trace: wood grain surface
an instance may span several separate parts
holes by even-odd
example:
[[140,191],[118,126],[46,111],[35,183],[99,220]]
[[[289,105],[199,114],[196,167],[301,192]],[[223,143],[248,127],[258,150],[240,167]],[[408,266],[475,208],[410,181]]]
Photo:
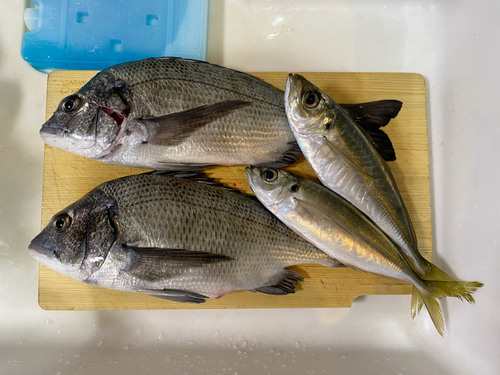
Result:
[[[135,293],[114,291],[90,286],[61,275],[41,265],[39,277],[39,303],[42,308],[48,310],[196,309],[350,307],[354,298],[363,295],[411,294],[411,286],[385,278],[348,269],[332,269],[313,265],[292,267],[306,279],[297,286],[296,293],[284,296],[274,296],[243,291],[201,304],[182,304]],[[428,159],[425,83],[422,75],[410,73],[301,73],[340,103],[357,103],[385,99],[397,99],[403,102],[403,107],[398,117],[390,122],[384,129],[391,139],[396,150],[397,160],[389,163],[393,171],[415,228],[421,253],[428,259],[432,260],[432,243]],[[42,229],[53,215],[84,195],[100,183],[123,176],[139,173],[143,170],[107,165],[90,159],[86,159],[45,145],[44,178],[42,205]],[[48,76],[46,117],[50,117],[61,99],[77,90],[97,73],[92,71],[54,71]],[[230,186],[251,194],[243,166],[233,167],[217,167],[206,169],[207,174]],[[287,72],[250,73],[283,90]],[[318,181],[305,160],[301,158],[298,163],[286,169]]]

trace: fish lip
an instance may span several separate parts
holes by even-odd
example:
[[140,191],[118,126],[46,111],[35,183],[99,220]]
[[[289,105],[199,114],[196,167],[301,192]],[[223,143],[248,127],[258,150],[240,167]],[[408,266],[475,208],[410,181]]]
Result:
[[66,132],[65,131],[64,129],[59,127],[53,126],[42,126],[42,128],[40,130],[40,134],[45,133],[43,134],[57,135],[61,135]]
[[68,131],[60,127],[56,126],[51,126],[43,125],[39,132],[42,139],[46,136],[62,136],[67,133],[68,133]]
[[286,80],[284,95],[285,101],[286,106],[289,106],[290,102],[290,97],[291,93],[296,92],[297,88],[298,74],[295,74],[289,73]]
[[251,187],[253,186],[252,174],[253,174],[255,169],[258,169],[254,166],[248,166],[244,168],[247,176],[248,181]]
[[32,256],[37,255],[43,255],[48,257],[51,256],[55,255],[55,251],[51,249],[47,248],[32,241],[29,245],[28,247],[29,251]]
[[299,96],[302,90],[300,86],[302,79],[305,79],[301,75],[297,74],[292,74],[290,73],[287,77],[284,94],[284,98],[289,127],[295,135],[296,134],[307,135],[307,132],[303,133],[301,127],[296,124],[300,122],[301,113]]

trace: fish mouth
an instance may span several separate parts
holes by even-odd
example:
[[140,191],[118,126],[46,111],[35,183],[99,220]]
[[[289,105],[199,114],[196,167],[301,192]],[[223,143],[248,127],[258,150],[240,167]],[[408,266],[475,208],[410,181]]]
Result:
[[300,75],[290,73],[287,77],[285,88],[284,96],[285,100],[285,104],[288,106],[293,102],[297,100],[297,84],[299,83]]
[[37,244],[32,241],[29,245],[28,248],[31,255],[43,255],[47,256],[54,255],[55,252],[52,250],[41,245]]
[[245,169],[246,174],[250,185],[251,185],[252,188],[252,190],[254,185],[253,176],[257,176],[258,170],[258,168],[253,166],[247,166]]
[[51,146],[57,146],[61,141],[61,140],[65,138],[69,132],[61,127],[48,125],[44,124],[40,130],[39,134],[42,140],[47,144]]
[[51,137],[55,136],[59,137],[64,135],[67,131],[59,127],[47,126],[44,125],[40,130],[40,135],[44,140],[44,137]]
[[284,97],[285,104],[288,121],[290,127],[293,133],[298,134],[302,134],[304,131],[300,125],[304,116],[301,106],[300,99],[303,90],[305,78],[298,74],[289,74],[286,81]]

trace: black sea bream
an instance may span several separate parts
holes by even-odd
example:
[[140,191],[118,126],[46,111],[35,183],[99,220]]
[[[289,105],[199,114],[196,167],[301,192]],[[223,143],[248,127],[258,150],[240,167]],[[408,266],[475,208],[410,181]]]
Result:
[[342,267],[340,263],[324,253],[289,229],[268,211],[253,197],[213,185],[205,178],[190,172],[173,175],[145,174],[126,177],[101,184],[79,200],[55,215],[44,230],[29,245],[31,255],[45,265],[60,273],[92,285],[119,290],[140,292],[180,302],[204,302],[206,298],[218,298],[237,290],[256,291],[271,294],[294,293],[294,285],[303,278],[299,273],[284,268],[301,264],[318,264],[330,267]]

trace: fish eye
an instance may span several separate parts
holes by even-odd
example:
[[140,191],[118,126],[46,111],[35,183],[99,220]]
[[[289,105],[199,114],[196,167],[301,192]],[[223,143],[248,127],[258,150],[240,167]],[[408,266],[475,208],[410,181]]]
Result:
[[317,107],[319,103],[319,96],[316,92],[312,91],[308,91],[303,97],[303,103],[306,108],[312,109]]
[[266,182],[273,182],[277,179],[278,175],[278,172],[274,169],[267,169],[263,172],[263,176]]
[[64,213],[54,219],[53,226],[54,230],[58,232],[64,232],[69,229],[70,226],[72,221],[71,217],[68,214]]
[[77,109],[79,102],[79,98],[76,96],[70,96],[62,102],[62,109],[66,112],[71,112]]

